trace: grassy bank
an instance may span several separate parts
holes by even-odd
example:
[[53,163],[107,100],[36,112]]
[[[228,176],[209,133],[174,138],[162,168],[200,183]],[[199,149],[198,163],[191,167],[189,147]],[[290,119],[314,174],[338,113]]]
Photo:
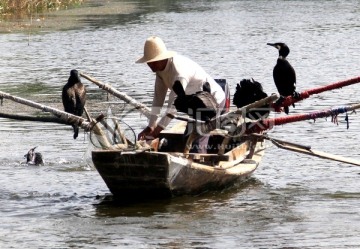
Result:
[[33,13],[38,13],[48,11],[56,10],[66,8],[70,6],[82,4],[81,3],[86,0],[0,0],[0,14],[3,18],[6,17],[22,17],[31,15]]

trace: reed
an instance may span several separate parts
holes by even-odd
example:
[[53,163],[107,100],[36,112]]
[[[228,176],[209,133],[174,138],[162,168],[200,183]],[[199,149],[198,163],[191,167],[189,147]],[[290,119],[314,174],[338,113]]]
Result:
[[57,10],[80,4],[86,0],[0,0],[0,15],[5,16],[28,16],[35,12],[38,13],[42,12],[49,11]]

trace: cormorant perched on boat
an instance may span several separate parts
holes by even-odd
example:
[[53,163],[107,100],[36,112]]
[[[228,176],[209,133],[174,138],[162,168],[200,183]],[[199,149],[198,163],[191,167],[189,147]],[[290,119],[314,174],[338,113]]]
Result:
[[[81,82],[78,71],[76,70],[71,70],[70,75],[68,81],[63,88],[62,93],[62,100],[65,112],[67,112],[81,117],[83,113],[86,100],[86,91],[85,87]],[[79,129],[77,125],[72,125],[74,130],[74,134],[73,137],[75,140],[78,136]]]
[[[263,90],[261,83],[258,82],[253,79],[242,79],[236,87],[236,91],[233,98],[233,104],[240,108],[247,105],[264,98],[268,96]],[[270,110],[268,105],[264,105],[264,106],[257,108],[254,110],[246,113],[246,117],[252,119],[266,118],[269,114]]]
[[[299,93],[295,92],[296,86],[296,74],[294,69],[291,65],[286,59],[290,51],[289,47],[284,43],[267,43],[267,45],[273,46],[279,50],[279,56],[277,60],[277,64],[275,66],[273,70],[273,75],[274,81],[278,91],[281,96],[278,101],[279,105],[284,99],[284,98],[288,96],[299,97]],[[287,115],[289,112],[289,108],[284,106],[284,110]]]
[[40,165],[44,165],[44,161],[41,153],[37,152],[35,152],[35,149],[38,147],[34,147],[29,150],[27,154],[24,155],[24,156],[26,159],[26,163],[29,165],[36,165],[36,166]]

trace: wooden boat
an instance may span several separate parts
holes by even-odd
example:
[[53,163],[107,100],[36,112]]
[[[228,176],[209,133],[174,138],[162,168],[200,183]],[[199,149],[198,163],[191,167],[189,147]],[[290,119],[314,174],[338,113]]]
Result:
[[[341,113],[352,111],[360,108],[360,103],[316,112],[272,118],[258,120],[246,127],[246,132],[254,134],[250,136],[243,136],[240,140],[228,139],[234,136],[225,136],[211,132],[210,143],[214,149],[207,154],[197,154],[187,153],[184,149],[183,132],[176,129],[162,133],[155,146],[141,150],[130,150],[126,147],[113,146],[102,133],[98,123],[102,123],[103,114],[94,119],[87,115],[88,120],[48,106],[44,105],[0,91],[0,97],[4,98],[54,114],[56,118],[46,119],[47,122],[65,123],[71,125],[76,124],[85,130],[94,132],[101,148],[92,151],[92,159],[96,168],[112,193],[116,196],[124,197],[128,199],[135,197],[167,197],[185,194],[195,194],[212,189],[222,189],[236,182],[246,181],[259,165],[265,149],[263,139],[267,139],[280,148],[309,155],[332,160],[353,165],[360,166],[360,161],[313,150],[311,147],[287,142],[261,135],[254,136],[277,125],[324,117],[335,116]],[[103,89],[128,103],[147,117],[151,116],[150,111],[147,107],[107,84],[95,80],[88,76],[80,74]],[[323,87],[319,87],[302,92],[299,98],[294,99],[289,95],[280,106],[288,106],[311,95],[353,84],[360,82],[360,77],[336,83]],[[231,114],[237,116],[258,107],[274,102],[279,96],[273,95],[226,114]],[[0,116],[15,119],[45,122],[45,119],[14,115],[4,115],[0,113]],[[176,141],[175,145],[164,147],[158,145],[163,138],[169,141]],[[236,122],[237,128],[244,123]],[[232,145],[227,147],[216,145]]]
[[[236,182],[246,181],[257,168],[263,156],[265,147],[263,139],[268,139],[277,146],[281,148],[306,154],[338,161],[359,165],[359,162],[317,152],[303,146],[278,140],[264,136],[242,136],[241,140],[235,141],[232,136],[210,133],[210,147],[214,149],[206,154],[193,154],[184,149],[188,146],[188,141],[183,141],[183,132],[174,129],[167,132],[162,132],[159,139],[151,149],[140,151],[130,151],[122,149],[100,149],[92,151],[92,158],[94,165],[114,196],[119,196],[126,199],[139,198],[168,197],[187,194],[196,194],[213,189],[222,189]],[[246,128],[247,133],[259,134],[275,125],[327,116],[335,115],[333,109],[327,111],[295,117],[258,120],[254,125]],[[108,92],[130,104],[146,116],[151,114],[146,107],[135,100],[111,87],[82,74],[86,78]],[[235,114],[235,116],[248,111],[274,102],[280,96],[273,95],[245,106],[227,114]],[[360,78],[356,78],[347,81],[335,83],[326,87],[310,90],[301,94],[301,99],[307,98],[309,95],[359,82]],[[288,106],[299,100],[293,99],[286,99],[281,106]],[[171,143],[164,148],[160,146],[162,138]],[[359,109],[359,106],[338,109],[340,114],[343,110]],[[240,118],[236,123],[236,129],[246,122]],[[224,146],[231,145],[225,149]]]
[[[166,198],[174,196],[192,194],[198,194],[205,191],[225,188],[235,183],[246,181],[257,168],[264,153],[264,142],[258,139],[243,139],[227,145],[232,148],[222,151],[218,149],[214,149],[208,154],[184,153],[184,142],[182,138],[183,131],[177,131],[171,130],[160,134],[159,140],[166,139],[170,141],[176,141],[176,146],[172,145],[154,148],[142,151],[115,150],[99,149],[92,151],[92,158],[94,165],[111,192],[115,197],[119,197],[127,199],[140,198]],[[218,148],[225,136],[212,132],[209,141],[210,148]]]

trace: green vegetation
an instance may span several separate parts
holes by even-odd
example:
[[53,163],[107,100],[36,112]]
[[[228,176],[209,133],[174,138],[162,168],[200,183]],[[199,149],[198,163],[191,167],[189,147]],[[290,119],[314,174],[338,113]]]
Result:
[[17,17],[28,16],[35,12],[38,13],[42,12],[55,10],[67,8],[67,7],[81,4],[84,0],[0,0],[0,15],[4,17],[5,16],[13,16]]

